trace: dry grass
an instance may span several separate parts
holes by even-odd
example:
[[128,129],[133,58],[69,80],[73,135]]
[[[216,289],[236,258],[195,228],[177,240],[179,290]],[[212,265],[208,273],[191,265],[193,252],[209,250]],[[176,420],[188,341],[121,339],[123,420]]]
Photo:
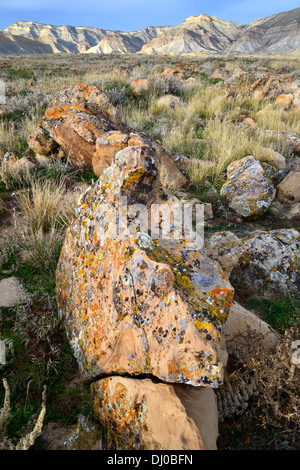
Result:
[[61,181],[58,185],[54,185],[51,181],[47,181],[43,182],[34,182],[31,187],[18,195],[18,200],[20,208],[27,217],[30,231],[37,234],[40,231],[48,231],[52,229],[56,229],[60,227],[65,226],[69,223],[78,199],[78,194],[65,191],[64,181]]

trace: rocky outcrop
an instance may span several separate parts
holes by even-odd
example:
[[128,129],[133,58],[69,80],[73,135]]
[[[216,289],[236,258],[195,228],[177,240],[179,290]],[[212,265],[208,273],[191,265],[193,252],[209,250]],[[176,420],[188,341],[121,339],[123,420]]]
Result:
[[62,151],[65,156],[72,165],[82,168],[92,168],[98,177],[112,162],[114,155],[121,149],[128,146],[141,145],[147,146],[160,155],[162,162],[162,168],[166,168],[166,173],[171,182],[175,180],[177,185],[182,186],[187,185],[187,179],[179,170],[166,149],[162,148],[147,135],[132,128],[121,122],[114,120],[112,116],[107,110],[109,103],[107,98],[103,91],[97,87],[83,84],[65,86],[54,97],[40,122],[38,127],[28,138],[28,144],[32,151],[39,155],[51,156],[54,160],[61,157],[57,154]]
[[253,156],[249,156],[230,164],[227,169],[227,180],[221,190],[221,195],[227,203],[229,207],[245,219],[251,219],[262,216],[270,206],[275,197],[275,191],[271,177],[278,172],[271,166],[261,162]]

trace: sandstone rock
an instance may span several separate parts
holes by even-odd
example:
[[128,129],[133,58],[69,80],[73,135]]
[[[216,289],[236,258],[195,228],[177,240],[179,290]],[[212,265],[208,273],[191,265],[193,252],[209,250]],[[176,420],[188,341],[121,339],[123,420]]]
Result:
[[216,450],[216,442],[218,434],[218,415],[215,395],[213,390],[205,387],[200,389],[187,386],[156,383],[149,379],[140,380],[118,377],[108,377],[92,384],[92,392],[94,399],[94,416],[107,427],[107,433],[108,447],[117,450]]
[[300,235],[295,229],[281,229],[283,230],[260,231],[254,232],[250,235],[242,239],[247,249],[245,254],[241,256],[239,263],[232,272],[234,276],[245,280],[249,285],[266,290],[275,291],[279,294],[298,294],[300,285]]
[[96,109],[107,110],[109,106],[109,101],[106,95],[103,90],[96,86],[89,85],[83,84],[68,85],[59,90],[55,95],[50,103],[50,107],[55,107],[61,105],[78,105],[79,102],[85,107],[88,103],[91,107],[95,106]]
[[298,89],[293,93],[292,98],[292,103],[294,106],[299,107],[300,105],[300,89]]
[[250,127],[254,128],[257,127],[257,123],[251,118],[247,117],[244,119],[244,123]]
[[266,351],[270,351],[277,347],[279,339],[278,335],[267,323],[263,321],[256,315],[243,307],[235,301],[234,301],[232,305],[227,319],[224,326],[224,333],[227,344],[230,343],[245,347],[247,343],[247,334],[249,342],[249,333],[254,332],[263,338],[263,343]]
[[30,299],[30,295],[23,286],[22,282],[16,277],[10,277],[4,279],[0,281],[0,307],[8,308],[9,307],[13,307],[19,304],[27,303]]
[[152,239],[139,225],[134,214],[123,223],[129,233],[117,232],[118,213],[124,211],[120,197],[126,196],[128,207],[137,210],[132,204],[144,204],[144,225],[147,221],[154,204],[164,203],[164,213],[173,202],[172,197],[161,186],[159,180],[159,157],[148,147],[126,147],[115,155],[113,164],[104,171],[96,183],[84,194],[76,211],[76,216],[68,229],[57,270],[57,286],[59,313],[65,324],[68,337],[83,374],[89,378],[112,374],[119,375],[128,374],[133,375],[150,374],[170,383],[176,382],[215,387],[223,380],[223,368],[227,360],[221,329],[232,301],[233,289],[218,264],[196,247],[190,247],[187,238],[169,239],[166,226],[162,239],[152,232]]
[[262,165],[260,161],[253,156],[249,156],[234,162],[229,165],[227,169],[227,180],[221,190],[221,195],[226,201],[229,207],[246,219],[252,219],[261,216],[269,207],[275,197],[275,191],[270,178],[267,173],[268,165]]
[[36,163],[35,163],[26,157],[22,157],[22,158],[17,160],[14,164],[14,168],[21,168],[25,170],[29,171],[36,167]]
[[222,268],[225,275],[229,278],[232,270],[238,263],[240,257],[245,251],[245,246],[242,240],[241,240],[233,233],[229,231],[224,231],[222,232],[218,232],[211,235],[206,239],[205,244],[205,250],[208,256],[213,259],[219,262]]
[[163,74],[166,75],[176,76],[177,78],[182,79],[184,78],[184,74],[178,70],[173,68],[166,68],[163,70]]
[[39,127],[30,134],[27,140],[30,148],[35,154],[44,155],[48,155],[57,148],[57,144],[53,138],[43,128]]
[[300,172],[290,172],[281,182],[277,187],[278,191],[277,197],[279,201],[284,202],[282,203],[289,202],[300,202]]
[[30,147],[36,154],[50,156],[56,158],[67,157],[71,164],[79,168],[92,167],[97,177],[110,165],[114,156],[118,151],[126,146],[147,145],[156,151],[160,156],[162,165],[165,169],[168,177],[171,182],[175,180],[179,186],[185,186],[188,182],[187,178],[183,175],[172,161],[170,153],[161,147],[145,134],[130,128],[125,124],[114,120],[106,110],[107,106],[107,99],[103,91],[96,87],[80,84],[65,87],[56,94],[38,127],[28,138],[28,143]]
[[289,220],[296,219],[294,218],[299,219],[300,217],[300,203],[298,202],[294,204],[293,204],[287,208],[285,206],[285,212],[284,210],[285,216],[285,218]]
[[104,170],[105,169],[110,166],[116,153],[120,150],[128,146],[146,146],[159,155],[161,162],[161,170],[164,174],[164,177],[170,185],[174,182],[180,187],[186,186],[188,182],[187,178],[181,173],[168,151],[160,147],[145,134],[133,130],[127,129],[128,133],[126,134],[119,131],[108,132],[96,141],[96,151],[93,155],[92,165],[94,172],[99,177]]
[[275,103],[275,105],[284,109],[284,110],[288,110],[291,107],[293,96],[292,94],[281,94],[276,98]]
[[131,86],[133,90],[133,93],[138,96],[145,93],[148,90],[149,86],[149,80],[147,79],[136,79],[131,82]]
[[51,162],[51,158],[49,156],[38,154],[36,154],[35,157],[36,162],[40,165],[44,165],[52,163]]
[[274,149],[265,147],[261,147],[259,153],[259,154],[255,155],[260,159],[262,158],[267,159],[267,162],[278,169],[282,169],[286,168],[286,160],[284,156],[278,152],[277,153]]

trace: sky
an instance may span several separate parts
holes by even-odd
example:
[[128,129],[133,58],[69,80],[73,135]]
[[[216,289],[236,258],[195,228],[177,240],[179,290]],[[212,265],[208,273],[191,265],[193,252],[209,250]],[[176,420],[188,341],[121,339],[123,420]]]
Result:
[[0,31],[15,22],[22,20],[56,25],[89,26],[112,30],[132,31],[142,29],[147,26],[177,25],[190,16],[196,16],[203,13],[237,23],[246,24],[258,18],[269,16],[285,11],[291,10],[300,6],[300,0],[160,0],[26,0],[0,0]]

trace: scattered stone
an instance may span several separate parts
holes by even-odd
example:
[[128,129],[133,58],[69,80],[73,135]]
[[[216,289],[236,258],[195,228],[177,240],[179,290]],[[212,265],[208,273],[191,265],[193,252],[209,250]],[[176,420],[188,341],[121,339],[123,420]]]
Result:
[[284,110],[288,110],[291,107],[293,96],[292,94],[281,94],[276,98],[275,103],[275,105],[284,109]]
[[3,157],[2,164],[3,165],[12,165],[17,162],[18,158],[17,157],[14,153],[10,152],[6,152]]
[[184,74],[178,70],[173,68],[166,68],[163,70],[163,74],[166,75],[176,76],[177,78],[182,79],[184,78]]
[[17,277],[10,277],[4,279],[0,281],[0,307],[6,308],[13,307],[17,305],[26,303],[30,301],[30,294],[27,292],[22,283]]
[[152,379],[136,380],[131,378],[117,377],[108,377],[93,383],[91,387],[94,400],[94,415],[107,429],[108,449],[126,450],[217,450],[216,443],[218,433],[218,414],[215,394],[212,389],[204,387],[199,389],[187,386],[156,383]]
[[147,79],[136,79],[131,82],[131,86],[133,90],[133,93],[138,96],[145,93],[148,90],[149,86],[149,80]]
[[227,169],[227,180],[221,190],[221,195],[225,200],[230,208],[246,219],[251,219],[262,216],[270,206],[275,197],[275,190],[273,186],[272,181],[267,173],[269,169],[270,165],[262,164],[258,159],[253,156],[249,156],[230,164]]
[[114,119],[107,111],[108,101],[103,91],[97,87],[80,84],[65,87],[56,94],[46,112],[38,127],[28,138],[29,147],[38,155],[50,156],[54,159],[66,157],[71,164],[80,168],[92,168],[98,177],[104,169],[109,167],[112,162],[114,156],[118,151],[127,146],[147,145],[160,155],[162,169],[163,167],[171,184],[174,180],[179,187],[185,185],[189,182],[172,161],[170,152],[160,146],[144,133],[137,131]]
[[250,127],[254,128],[257,127],[257,123],[254,120],[254,119],[247,117],[244,119],[244,123]]

